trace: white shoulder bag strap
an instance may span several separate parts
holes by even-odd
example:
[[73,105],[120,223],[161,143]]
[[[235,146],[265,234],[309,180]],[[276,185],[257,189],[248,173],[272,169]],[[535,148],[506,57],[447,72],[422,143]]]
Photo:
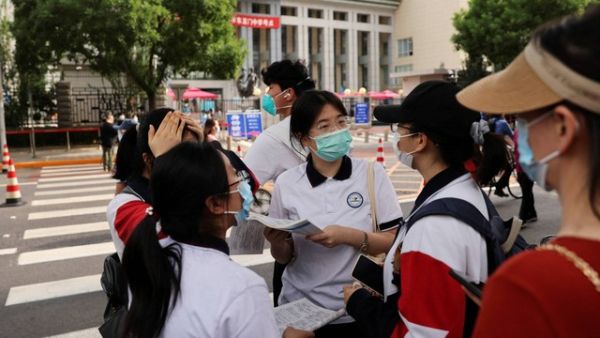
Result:
[[371,213],[373,232],[380,232],[379,226],[377,220],[377,211],[375,189],[374,185],[375,185],[374,162],[370,161],[368,167],[368,190]]

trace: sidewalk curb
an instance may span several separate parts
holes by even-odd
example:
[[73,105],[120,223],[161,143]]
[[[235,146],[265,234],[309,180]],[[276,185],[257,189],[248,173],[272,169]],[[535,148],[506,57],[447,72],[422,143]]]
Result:
[[102,157],[93,157],[95,158],[75,159],[51,160],[45,160],[35,161],[15,163],[15,168],[38,168],[50,166],[76,165],[87,164],[102,164]]

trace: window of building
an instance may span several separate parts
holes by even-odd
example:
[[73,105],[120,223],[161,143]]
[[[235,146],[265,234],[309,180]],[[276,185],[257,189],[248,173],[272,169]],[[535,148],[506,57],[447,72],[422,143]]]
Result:
[[399,39],[398,42],[398,57],[402,57],[411,56],[413,55],[413,43],[412,38],[406,38],[404,39]]
[[313,18],[322,19],[323,17],[323,12],[322,10],[314,9],[308,9],[308,16],[309,18]]
[[370,15],[366,14],[357,14],[357,21],[361,23],[369,23],[370,21]]
[[252,13],[263,14],[270,14],[270,6],[267,4],[261,4],[253,3],[252,6]]
[[281,15],[284,16],[297,16],[297,8],[295,7],[282,6],[281,9]]
[[334,11],[333,14],[333,19],[339,21],[347,21],[348,19],[348,14],[345,12]]
[[382,25],[391,25],[391,21],[392,21],[390,16],[379,16],[379,24]]
[[405,73],[412,72],[413,70],[413,65],[411,64],[405,64],[403,65],[396,65],[394,68],[395,73]]

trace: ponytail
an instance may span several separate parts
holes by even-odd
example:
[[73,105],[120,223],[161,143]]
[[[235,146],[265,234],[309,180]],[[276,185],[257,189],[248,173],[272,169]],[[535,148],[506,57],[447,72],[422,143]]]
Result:
[[505,142],[503,136],[490,132],[488,132],[483,135],[483,142],[481,151],[477,150],[478,154],[475,157],[479,159],[479,165],[476,172],[476,176],[479,184],[485,186],[490,184],[493,178],[503,170],[512,170],[512,163],[510,163],[510,156]]
[[159,243],[156,231],[157,220],[150,213],[139,223],[127,242],[123,256],[123,266],[132,295],[131,305],[125,320],[125,336],[140,337],[154,337],[159,335],[164,326],[170,307],[175,305],[180,289],[181,248],[176,244],[163,248]]

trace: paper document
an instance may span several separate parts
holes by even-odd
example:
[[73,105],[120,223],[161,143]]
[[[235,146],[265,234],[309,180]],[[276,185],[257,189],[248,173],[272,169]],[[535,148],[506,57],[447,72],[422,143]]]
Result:
[[302,299],[286,304],[279,306],[274,309],[276,321],[281,332],[284,331],[286,327],[291,327],[302,330],[313,331],[324,326],[333,321],[341,317],[345,314],[345,309],[341,309],[337,311],[329,310],[316,305],[307,299],[303,297]]
[[313,224],[309,221],[305,219],[303,220],[294,220],[280,219],[274,218],[259,214],[251,212],[247,220],[251,220],[259,222],[265,226],[275,229],[279,230],[286,231],[296,234],[307,235],[317,234],[323,232],[320,228]]
[[265,246],[265,239],[263,234],[264,226],[262,223],[255,221],[248,220],[241,224],[231,228],[231,232],[227,240],[231,255],[252,254],[262,254]]

